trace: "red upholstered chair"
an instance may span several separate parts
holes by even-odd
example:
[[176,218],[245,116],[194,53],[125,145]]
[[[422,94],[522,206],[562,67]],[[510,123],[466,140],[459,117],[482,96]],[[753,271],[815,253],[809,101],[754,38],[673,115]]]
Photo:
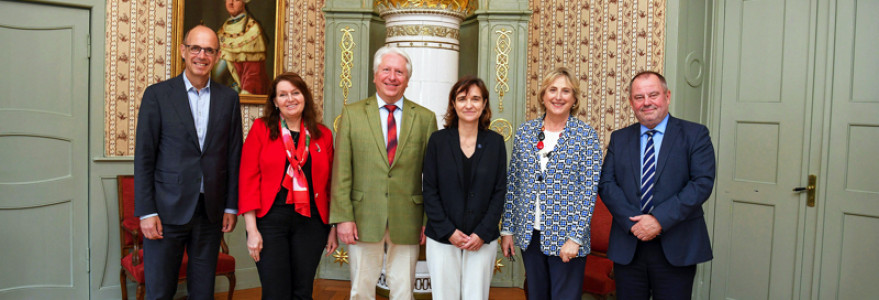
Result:
[[[137,283],[136,299],[140,300],[144,299],[144,267],[142,263],[143,256],[142,243],[143,238],[140,232],[140,219],[134,215],[134,175],[118,175],[117,180],[120,229],[121,262],[120,279],[122,299],[127,299],[127,279]],[[228,247],[222,237],[216,273],[217,276],[226,276],[229,282],[228,300],[232,299],[236,282],[235,273],[235,259],[229,253]],[[178,282],[184,282],[186,278],[186,271],[188,263],[188,257],[185,253],[180,268]]]
[[606,299],[608,295],[613,295],[615,292],[615,284],[613,272],[613,262],[607,258],[607,253],[612,220],[612,216],[600,197],[597,197],[596,203],[593,212],[590,229],[591,239],[591,251],[587,258],[583,287],[583,292],[591,294],[600,299]]

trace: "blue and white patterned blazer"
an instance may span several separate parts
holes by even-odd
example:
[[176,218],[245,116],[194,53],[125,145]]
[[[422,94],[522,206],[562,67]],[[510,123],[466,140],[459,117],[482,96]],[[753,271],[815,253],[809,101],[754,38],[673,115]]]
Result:
[[568,238],[580,244],[578,256],[584,256],[590,252],[590,223],[597,193],[602,158],[601,144],[597,137],[596,131],[584,122],[571,115],[547,163],[545,175],[540,169],[537,145],[538,135],[543,124],[543,117],[528,121],[522,124],[515,135],[508,176],[508,187],[502,220],[502,232],[512,232],[515,243],[524,251],[528,247],[532,237],[535,206],[540,203],[543,214],[543,226],[540,243],[542,252],[547,255],[558,256],[561,248]]

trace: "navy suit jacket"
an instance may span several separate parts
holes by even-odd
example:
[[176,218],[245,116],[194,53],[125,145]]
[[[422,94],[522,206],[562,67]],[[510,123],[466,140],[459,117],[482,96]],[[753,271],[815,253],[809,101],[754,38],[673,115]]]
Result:
[[214,81],[210,83],[211,92],[208,124],[203,151],[200,147],[182,74],[174,78],[152,85],[145,90],[138,116],[135,151],[135,214],[141,216],[157,213],[162,223],[176,225],[188,224],[194,214],[200,193],[201,180],[204,179],[205,210],[210,222],[220,221],[226,208],[237,209],[239,166],[242,143],[241,115],[238,95],[232,90]]
[[475,233],[487,244],[499,238],[498,224],[502,215],[506,188],[506,150],[503,137],[493,131],[479,130],[477,137],[477,146],[471,157],[470,184],[469,191],[464,189],[463,158],[457,127],[434,132],[429,140],[424,160],[423,179],[424,209],[428,219],[425,231],[427,236],[439,242],[449,244],[448,239],[457,229],[468,235]]
[[[659,238],[667,260],[674,266],[686,266],[712,260],[712,253],[702,206],[712,192],[715,174],[715,155],[707,128],[703,125],[686,121],[669,116],[657,162],[654,195],[654,209],[652,214],[659,222],[663,229]],[[599,194],[613,216],[608,257],[616,263],[628,264],[632,261],[638,241],[630,230],[635,223],[628,219],[632,216],[641,215],[640,206],[640,123],[613,132],[604,162],[599,185]]]

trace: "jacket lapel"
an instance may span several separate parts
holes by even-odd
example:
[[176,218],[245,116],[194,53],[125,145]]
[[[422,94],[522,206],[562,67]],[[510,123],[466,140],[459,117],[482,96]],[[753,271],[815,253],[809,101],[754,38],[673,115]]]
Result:
[[463,175],[463,159],[461,154],[460,137],[458,132],[456,128],[449,128],[449,134],[451,141],[445,144],[451,148],[449,152],[452,156],[455,163],[456,175],[458,179],[460,186],[464,186]]
[[415,117],[415,113],[414,111],[415,107],[409,99],[404,98],[402,116],[403,121],[401,125],[397,126],[400,128],[400,132],[398,132],[398,143],[396,152],[401,153],[402,149],[407,146],[408,137],[412,130],[413,125]]
[[484,130],[479,130],[478,132],[475,149],[473,154],[471,157],[471,165],[470,176],[471,180],[476,180],[476,172],[478,168],[480,160],[483,156],[485,145],[483,145],[484,140],[485,142],[487,132]]
[[632,179],[636,186],[640,187],[641,183],[640,175],[642,166],[640,155],[640,123],[635,123],[635,124],[627,128],[626,134],[630,137],[623,137],[622,140],[630,143],[622,146],[622,148],[625,152],[623,157],[630,157],[627,161],[630,165],[633,175]]
[[188,92],[186,88],[181,74],[172,81],[170,96],[171,104],[178,116],[178,120],[183,123],[184,128],[191,138],[190,139],[194,144],[195,148],[201,151],[198,142],[198,138],[190,106],[189,105]]
[[[364,106],[362,107],[365,111],[367,117],[367,121],[377,146],[379,152],[384,153],[383,158],[385,163],[388,164],[387,151],[387,147],[384,140],[384,134],[381,126],[386,126],[385,124],[386,120],[380,120],[379,109],[377,105],[377,99],[373,96],[364,101]],[[398,147],[398,153],[399,151],[399,145]]]
[[666,130],[663,134],[663,140],[661,146],[659,155],[657,159],[657,164],[655,176],[657,180],[659,179],[666,163],[667,163],[669,154],[675,146],[679,144],[678,139],[680,139],[678,120],[675,118],[670,116],[666,128]]
[[219,84],[215,82],[211,81],[211,85],[212,89],[211,94],[209,101],[209,105],[208,124],[205,135],[205,140],[203,148],[207,149],[213,140],[213,136],[217,134],[213,128],[218,128],[216,122],[220,122],[219,118],[215,117],[215,116],[219,115],[220,109],[220,100],[219,93],[213,88],[218,86]]

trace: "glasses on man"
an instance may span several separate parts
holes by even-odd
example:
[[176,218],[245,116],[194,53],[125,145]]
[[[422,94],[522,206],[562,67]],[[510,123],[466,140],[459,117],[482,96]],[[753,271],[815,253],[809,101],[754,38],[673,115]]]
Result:
[[211,56],[216,55],[217,53],[217,49],[206,47],[201,47],[197,45],[188,45],[184,44],[184,46],[188,49],[190,54],[193,55],[197,55],[203,51],[206,55]]

